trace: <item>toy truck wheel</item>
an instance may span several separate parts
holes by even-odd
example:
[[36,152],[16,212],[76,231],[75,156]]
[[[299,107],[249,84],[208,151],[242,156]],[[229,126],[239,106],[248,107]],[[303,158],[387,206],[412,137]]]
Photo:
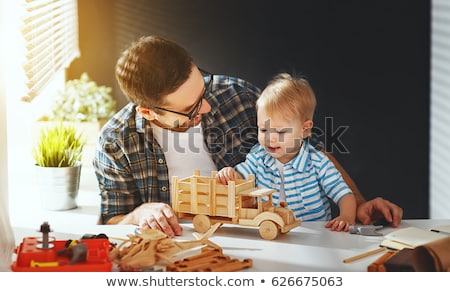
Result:
[[262,222],[259,227],[259,233],[262,238],[267,240],[271,240],[275,239],[278,235],[279,231],[279,229],[276,223],[272,221],[268,220],[266,220]]
[[199,215],[194,216],[193,221],[193,223],[195,231],[202,233],[203,233],[209,230],[211,226],[211,223],[209,217],[201,214]]

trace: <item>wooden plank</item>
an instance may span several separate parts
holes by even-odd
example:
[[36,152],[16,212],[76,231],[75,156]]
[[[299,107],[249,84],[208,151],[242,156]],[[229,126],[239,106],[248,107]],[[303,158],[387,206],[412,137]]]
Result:
[[210,210],[209,212],[211,216],[215,216],[216,214],[216,199],[215,201],[216,195],[216,181],[217,180],[213,179],[209,181],[209,202]]
[[178,178],[177,176],[173,176],[172,179],[172,184],[171,197],[172,207],[174,211],[174,212],[178,212],[178,201],[179,203],[178,194]]
[[235,216],[236,218],[236,197],[235,199],[236,193],[235,181],[230,181],[228,184],[228,217],[234,218]]
[[188,182],[186,182],[178,181],[178,189],[184,191],[188,191],[189,193],[191,189],[191,185],[190,181]]
[[194,176],[193,178],[192,176],[190,180],[191,184],[191,206],[191,213],[194,214],[198,214],[197,197],[197,178]]

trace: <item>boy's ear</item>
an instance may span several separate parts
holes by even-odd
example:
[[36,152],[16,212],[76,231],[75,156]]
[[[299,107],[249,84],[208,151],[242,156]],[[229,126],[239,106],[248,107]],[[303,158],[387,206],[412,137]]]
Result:
[[312,120],[308,120],[304,122],[303,125],[303,129],[304,131],[309,130],[311,130],[313,127],[313,122]]
[[145,117],[146,119],[151,121],[156,119],[156,116],[154,112],[150,109],[140,106],[139,105],[136,109],[139,113]]
[[313,122],[312,120],[308,120],[303,123],[303,127],[304,137],[311,136],[312,134]]

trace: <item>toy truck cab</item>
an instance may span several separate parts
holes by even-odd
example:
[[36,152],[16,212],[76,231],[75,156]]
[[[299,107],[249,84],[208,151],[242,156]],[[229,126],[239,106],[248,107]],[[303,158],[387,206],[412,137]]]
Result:
[[256,188],[254,176],[250,176],[248,180],[241,180],[231,181],[226,185],[218,184],[215,177],[216,172],[212,173],[211,177],[200,176],[198,171],[194,171],[194,175],[190,177],[180,180],[176,177],[172,177],[172,208],[180,219],[188,219],[193,220],[194,229],[198,232],[205,232],[215,223],[226,223],[259,227],[260,236],[264,239],[271,240],[276,238],[279,233],[286,233],[296,227],[301,225],[301,221],[296,219],[292,211],[285,207],[278,207],[273,206],[272,194],[275,190],[263,188]]
[[268,240],[275,239],[279,233],[286,233],[296,227],[301,225],[300,221],[296,219],[294,214],[289,208],[273,205],[272,195],[275,190],[269,189],[262,189],[254,188],[239,193],[241,205],[239,212],[239,225],[246,226],[259,226],[259,232],[261,237]]

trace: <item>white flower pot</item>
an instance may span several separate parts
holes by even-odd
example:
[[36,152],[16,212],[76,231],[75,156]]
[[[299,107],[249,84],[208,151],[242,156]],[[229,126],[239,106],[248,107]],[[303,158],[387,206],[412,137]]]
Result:
[[81,163],[79,166],[71,167],[44,167],[36,166],[37,172],[37,177],[41,198],[43,208],[49,210],[67,210],[77,208],[76,199],[78,195],[79,186],[81,169]]

